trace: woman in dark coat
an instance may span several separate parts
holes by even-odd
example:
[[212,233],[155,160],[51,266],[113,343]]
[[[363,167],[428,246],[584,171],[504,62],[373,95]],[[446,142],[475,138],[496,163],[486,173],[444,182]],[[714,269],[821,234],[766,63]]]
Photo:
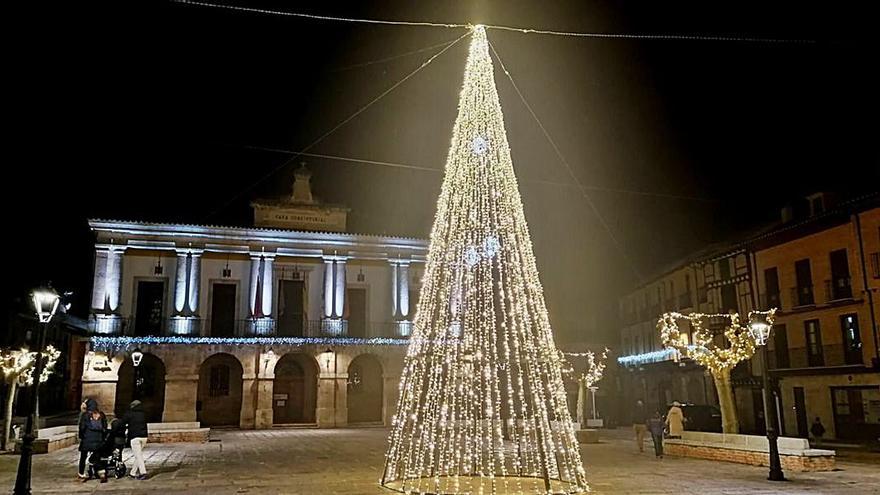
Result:
[[86,407],[86,412],[80,416],[79,427],[79,436],[80,442],[79,449],[80,453],[79,468],[79,478],[83,481],[87,480],[88,476],[86,472],[86,463],[89,453],[95,451],[102,445],[106,428],[106,420],[105,415],[97,408],[97,402],[93,399],[88,399],[85,401]]

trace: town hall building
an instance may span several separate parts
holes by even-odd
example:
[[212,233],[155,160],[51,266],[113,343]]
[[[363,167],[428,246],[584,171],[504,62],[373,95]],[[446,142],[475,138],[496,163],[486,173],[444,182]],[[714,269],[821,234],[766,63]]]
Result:
[[150,421],[179,422],[200,421],[203,426],[231,426],[257,428],[297,424],[336,427],[352,424],[389,424],[396,405],[399,379],[415,312],[428,244],[424,239],[346,233],[347,208],[320,203],[311,195],[310,172],[303,165],[296,173],[291,197],[253,202],[254,227],[227,227],[94,219],[88,222],[96,237],[94,278],[89,325],[93,335],[82,361],[82,396],[96,398],[104,411],[121,413],[134,397],[142,400]]

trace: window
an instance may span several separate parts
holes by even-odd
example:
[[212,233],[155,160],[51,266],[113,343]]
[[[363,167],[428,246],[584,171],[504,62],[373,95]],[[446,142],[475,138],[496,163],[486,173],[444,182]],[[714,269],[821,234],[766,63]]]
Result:
[[819,320],[808,320],[804,322],[805,327],[806,347],[809,366],[824,366],[824,359],[820,329]]
[[862,346],[858,321],[858,316],[855,314],[847,314],[840,317],[840,321],[844,347],[844,356],[846,364],[859,364],[863,361],[861,352]]
[[229,396],[230,390],[229,382],[230,372],[229,365],[213,365],[210,370],[209,393],[209,397],[222,397]]
[[731,277],[730,270],[730,260],[725,258],[719,261],[719,275],[721,280],[727,279]]
[[769,308],[773,307],[781,309],[781,303],[779,287],[778,272],[776,267],[764,269],[764,277],[766,296],[765,306]]
[[773,341],[775,361],[775,368],[788,368],[790,365],[788,343],[786,325],[782,324],[774,325],[773,332]]
[[830,252],[831,277],[828,300],[839,300],[852,298],[852,292],[850,275],[846,248]]
[[810,259],[802,259],[795,262],[796,280],[797,285],[795,303],[800,306],[809,305],[814,304],[813,290]]

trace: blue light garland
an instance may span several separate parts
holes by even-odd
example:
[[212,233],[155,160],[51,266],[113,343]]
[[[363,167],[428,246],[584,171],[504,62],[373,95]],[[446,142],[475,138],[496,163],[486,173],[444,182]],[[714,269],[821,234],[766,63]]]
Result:
[[141,345],[162,345],[166,344],[177,345],[266,345],[289,346],[319,345],[334,346],[401,346],[410,344],[408,339],[394,338],[304,337],[232,337],[228,338],[218,337],[172,336],[143,336],[139,337],[123,336],[94,336],[89,339],[94,351],[117,352]]
[[[638,354],[623,356],[617,358],[617,362],[622,366],[631,367],[666,361],[674,359],[677,350],[670,348]],[[695,346],[688,346],[689,349]]]

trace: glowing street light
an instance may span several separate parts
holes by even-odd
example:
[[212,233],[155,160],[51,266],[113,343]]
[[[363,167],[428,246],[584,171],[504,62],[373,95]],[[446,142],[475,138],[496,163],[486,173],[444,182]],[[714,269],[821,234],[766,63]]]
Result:
[[29,495],[31,491],[31,472],[36,411],[38,406],[39,386],[44,367],[43,356],[45,345],[45,327],[49,324],[59,307],[61,297],[51,286],[34,290],[32,296],[36,318],[39,323],[36,336],[37,342],[33,376],[34,380],[30,408],[22,443],[20,459],[13,494],[18,495]]

